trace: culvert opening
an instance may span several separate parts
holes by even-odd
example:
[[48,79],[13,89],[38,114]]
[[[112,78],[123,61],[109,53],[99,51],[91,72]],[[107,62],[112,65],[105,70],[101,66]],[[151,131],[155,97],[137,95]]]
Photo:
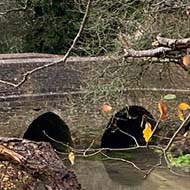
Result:
[[101,142],[101,147],[106,148],[126,148],[131,146],[136,145],[135,141],[131,136],[135,138],[139,145],[144,145],[146,144],[145,140],[143,136],[143,131],[145,127],[145,123],[148,121],[154,129],[156,122],[151,113],[144,108],[144,107],[134,105],[132,106],[128,106],[117,112],[110,120],[102,137]]
[[64,146],[64,144],[66,145],[73,146],[73,143],[71,138],[71,134],[69,128],[66,124],[59,116],[52,112],[47,112],[34,119],[33,121],[28,127],[23,136],[23,138],[34,141],[38,141],[51,142],[49,143],[53,146],[52,147],[59,151],[63,151],[66,150],[67,146]]

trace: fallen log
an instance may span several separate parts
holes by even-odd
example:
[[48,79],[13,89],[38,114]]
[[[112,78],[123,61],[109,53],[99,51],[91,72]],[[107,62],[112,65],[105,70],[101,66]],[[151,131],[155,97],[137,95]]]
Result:
[[35,142],[18,138],[4,138],[0,137],[0,189],[13,190],[25,190],[23,189],[32,190],[42,189],[53,190],[77,190],[81,189],[74,172],[70,170],[64,165],[62,161],[54,151],[49,143],[41,142]]

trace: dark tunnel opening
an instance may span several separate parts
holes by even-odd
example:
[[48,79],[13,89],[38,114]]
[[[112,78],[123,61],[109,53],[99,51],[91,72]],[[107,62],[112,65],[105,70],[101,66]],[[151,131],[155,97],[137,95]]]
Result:
[[151,113],[144,108],[140,106],[132,105],[134,106],[128,106],[117,112],[110,120],[106,128],[101,140],[101,147],[106,148],[126,148],[131,146],[136,145],[136,144],[133,138],[128,135],[132,135],[137,141],[139,145],[144,145],[146,144],[145,140],[143,136],[143,131],[145,127],[145,123],[148,121],[151,125],[153,129],[156,123]]
[[40,141],[49,142],[52,146],[55,149],[59,151],[65,151],[67,148],[68,147],[63,145],[66,145],[73,146],[73,144],[70,131],[68,126],[66,124],[59,116],[52,112],[47,112],[34,119],[33,121],[28,127],[23,136],[23,138],[34,141]]

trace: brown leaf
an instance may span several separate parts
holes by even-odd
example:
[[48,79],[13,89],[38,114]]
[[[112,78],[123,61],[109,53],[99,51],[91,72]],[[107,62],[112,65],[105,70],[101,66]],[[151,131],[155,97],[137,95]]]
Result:
[[162,102],[160,102],[159,101],[158,106],[160,113],[160,117],[163,121],[164,120],[167,118],[167,109],[166,105]]
[[152,134],[152,127],[150,123],[148,122],[146,122],[145,127],[145,129],[143,131],[143,136],[146,142],[148,142],[149,141]]
[[190,63],[190,58],[189,54],[186,54],[186,55],[182,57],[182,63],[186,66],[188,66]]
[[110,112],[112,109],[113,108],[109,105],[105,104],[101,106],[101,110],[104,112]]
[[122,33],[121,32],[118,36],[119,39],[122,45],[125,49],[127,49],[131,48],[131,46],[126,35]]

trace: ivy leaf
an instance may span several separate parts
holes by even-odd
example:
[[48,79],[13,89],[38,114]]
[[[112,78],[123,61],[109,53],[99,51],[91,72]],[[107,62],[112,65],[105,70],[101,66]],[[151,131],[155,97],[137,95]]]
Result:
[[161,102],[160,103],[159,101],[158,106],[160,113],[160,117],[163,121],[164,120],[167,118],[167,108],[165,104]]
[[71,151],[68,155],[68,158],[72,165],[74,165],[75,157],[74,153],[72,152]]
[[164,99],[167,100],[171,100],[176,98],[176,95],[174,94],[168,94],[164,96]]
[[152,134],[152,127],[150,123],[148,122],[146,122],[145,127],[145,129],[143,131],[143,136],[146,142],[148,142]]

